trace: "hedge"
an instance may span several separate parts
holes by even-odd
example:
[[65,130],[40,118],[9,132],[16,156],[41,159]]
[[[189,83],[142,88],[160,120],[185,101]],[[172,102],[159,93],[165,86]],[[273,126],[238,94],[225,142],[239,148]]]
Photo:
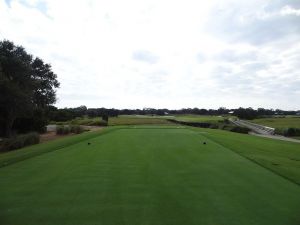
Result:
[[0,143],[0,150],[1,152],[14,150],[17,149],[27,146],[35,144],[37,144],[40,142],[40,138],[39,134],[35,132],[31,132],[31,133],[19,135],[11,138],[4,138]]

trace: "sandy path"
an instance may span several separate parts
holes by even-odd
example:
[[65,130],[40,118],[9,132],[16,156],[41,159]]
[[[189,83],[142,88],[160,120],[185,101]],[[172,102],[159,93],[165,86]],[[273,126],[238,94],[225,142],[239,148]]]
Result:
[[293,142],[300,143],[300,140],[286,137],[278,135],[271,135],[259,134],[252,132],[249,133],[249,134],[262,137],[270,138],[280,140],[288,141]]

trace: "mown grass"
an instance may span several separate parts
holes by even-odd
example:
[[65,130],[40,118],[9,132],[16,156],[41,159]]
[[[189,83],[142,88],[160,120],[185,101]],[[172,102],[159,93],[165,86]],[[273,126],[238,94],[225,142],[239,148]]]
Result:
[[243,134],[233,133],[229,133],[225,131],[220,130],[204,129],[195,129],[201,131],[206,131],[202,135],[207,137],[213,140],[223,146],[230,149],[243,156],[257,163],[266,168],[271,170],[284,177],[300,185],[300,144],[298,143],[272,139],[266,138]]
[[100,130],[101,131],[86,132],[75,136],[65,137],[65,138],[47,142],[34,145],[20,149],[7,152],[3,153],[0,153],[0,167],[6,166],[17,162],[43,154],[49,152],[54,151],[85,140],[91,138],[95,137],[113,130],[111,127],[110,129]]
[[[83,224],[87,225],[134,224],[176,225],[189,224],[274,225],[298,225],[300,220],[299,210],[300,206],[300,187],[294,183],[259,165],[241,155],[248,157],[267,158],[275,154],[275,158],[299,157],[299,146],[292,143],[271,140],[216,130],[187,128],[175,126],[140,126],[127,129],[115,129],[105,135],[88,136],[63,147],[58,151],[53,151],[0,168],[0,218],[1,224],[45,224]],[[262,159],[259,163],[265,163]]]

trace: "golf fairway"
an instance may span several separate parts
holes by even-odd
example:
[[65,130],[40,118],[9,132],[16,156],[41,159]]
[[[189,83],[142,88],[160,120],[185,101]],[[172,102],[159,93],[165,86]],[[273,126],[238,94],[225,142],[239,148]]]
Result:
[[111,132],[67,146],[56,151],[49,152],[0,168],[0,224],[7,225],[99,225],[251,225],[300,225],[300,186],[221,145],[201,133],[187,128],[165,127],[138,127],[117,129]]

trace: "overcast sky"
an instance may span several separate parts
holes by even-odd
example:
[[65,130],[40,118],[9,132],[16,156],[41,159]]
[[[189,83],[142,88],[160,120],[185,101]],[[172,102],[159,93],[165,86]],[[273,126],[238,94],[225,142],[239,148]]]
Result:
[[53,70],[58,76],[61,86],[58,90],[57,107],[72,107],[82,105],[89,107],[140,108],[146,107],[163,108],[181,108],[185,107],[216,108],[221,106],[231,108],[242,106],[289,109],[300,109],[300,1],[262,0],[243,1],[239,0],[217,1],[181,0],[111,0],[107,1],[95,0],[70,1],[54,0],[0,0],[0,37],[14,41],[17,45],[22,45],[32,54],[40,57],[52,65]]

